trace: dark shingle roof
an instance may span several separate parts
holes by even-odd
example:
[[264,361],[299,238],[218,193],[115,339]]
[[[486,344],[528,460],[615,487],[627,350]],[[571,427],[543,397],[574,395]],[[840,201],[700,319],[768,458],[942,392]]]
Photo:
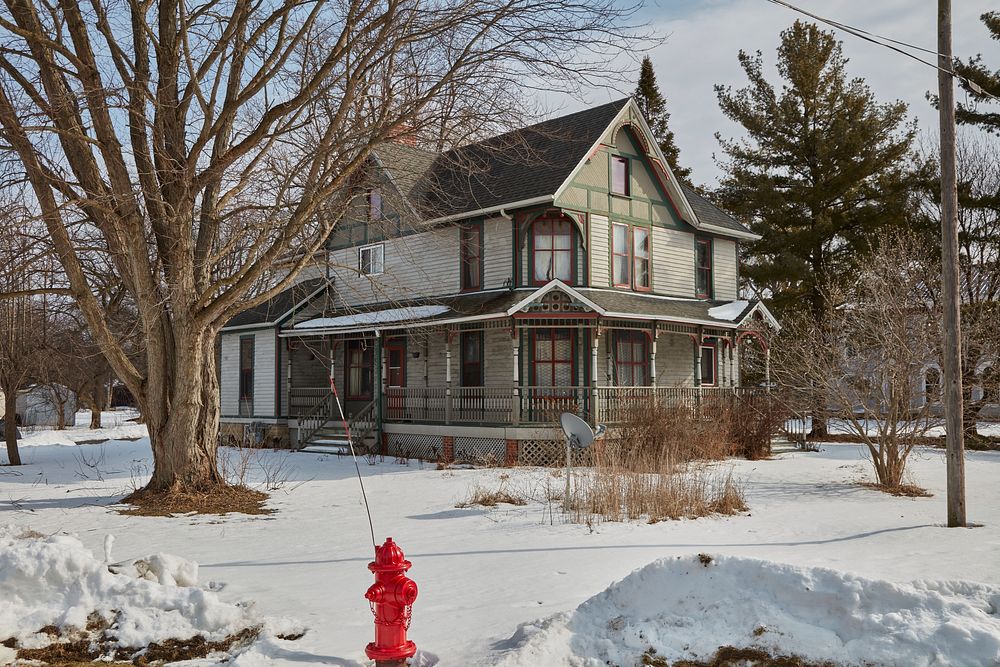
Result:
[[430,219],[444,217],[503,205],[554,194],[611,122],[628,102],[627,98],[543,122],[443,153],[437,158],[421,186],[421,208]]
[[662,298],[617,290],[585,288],[578,288],[579,292],[610,313],[625,313],[650,316],[667,319],[676,318],[687,320],[699,320],[707,322],[717,321],[721,323],[731,324],[733,322],[709,315],[709,309],[728,303],[728,301],[708,300],[674,299]]
[[705,198],[693,189],[681,183],[681,188],[685,197],[694,211],[700,223],[742,232],[751,233],[749,229],[730,215]]
[[375,151],[377,158],[388,171],[397,187],[403,195],[408,197],[412,196],[414,188],[426,174],[435,161],[439,157],[438,153],[401,143],[391,142],[380,146]]
[[326,283],[325,278],[316,278],[302,281],[295,284],[258,306],[245,311],[237,315],[228,322],[224,328],[252,325],[260,325],[273,323],[279,318],[289,312]]

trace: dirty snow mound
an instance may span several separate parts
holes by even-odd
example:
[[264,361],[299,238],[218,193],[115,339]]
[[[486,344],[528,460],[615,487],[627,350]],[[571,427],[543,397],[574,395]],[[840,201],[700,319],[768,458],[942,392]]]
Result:
[[638,570],[579,606],[575,611],[519,627],[515,635],[495,648],[506,649],[498,664],[508,667],[549,666],[597,667],[609,664],[635,665],[650,648],[668,661],[709,658],[720,646],[759,647],[776,654],[794,654],[813,661],[829,660],[842,665],[882,665],[888,667],[926,667],[945,664],[955,667],[980,667],[1000,664],[1000,587],[956,581],[919,581],[903,585],[820,568],[807,568],[739,557],[693,558],[660,559]]
[[237,605],[221,601],[216,594],[193,585],[198,565],[180,558],[161,554],[131,563],[131,571],[126,574],[115,574],[76,538],[64,535],[41,537],[14,526],[0,526],[0,639],[15,638],[21,648],[41,647],[51,643],[52,636],[37,633],[43,627],[56,626],[63,630],[86,628],[95,611],[109,626],[105,633],[120,647],[143,647],[152,642],[203,635],[210,641],[219,640],[262,622],[250,605]]

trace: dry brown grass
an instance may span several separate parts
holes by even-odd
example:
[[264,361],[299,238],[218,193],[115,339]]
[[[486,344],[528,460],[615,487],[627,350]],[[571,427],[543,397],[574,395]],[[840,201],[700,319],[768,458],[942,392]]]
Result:
[[889,486],[878,483],[866,482],[861,485],[890,495],[902,497],[933,497],[933,494],[921,487],[914,484],[901,484],[894,486]]
[[[217,641],[210,641],[200,634],[186,639],[171,639],[161,643],[153,643],[145,647],[116,647],[102,629],[96,632],[73,632],[73,637],[67,641],[56,641],[42,648],[17,649],[17,659],[55,667],[75,667],[101,665],[128,665],[147,667],[181,661],[204,658],[211,654],[228,651],[247,645],[256,639],[260,631],[260,627],[250,627]],[[57,638],[64,633],[58,629],[55,633],[45,632]],[[8,648],[16,648],[16,644],[5,642]],[[40,632],[49,630],[45,627]]]
[[193,513],[219,515],[238,513],[253,515],[269,514],[274,511],[263,506],[269,497],[266,493],[241,485],[222,485],[217,488],[207,492],[180,492],[170,491],[160,492],[141,489],[124,498],[121,502],[131,506],[118,511],[122,514],[136,516],[170,516]]
[[506,481],[501,481],[499,487],[495,490],[486,489],[477,485],[470,490],[470,495],[467,499],[456,504],[456,508],[467,508],[475,506],[494,507],[501,504],[506,504],[518,506],[523,506],[527,504],[527,500],[524,498],[511,492],[507,487]]
[[[685,660],[677,661],[670,666],[665,662],[646,662],[645,653],[642,664],[658,667],[838,667],[835,663],[828,661],[819,662],[809,661],[797,656],[781,655],[775,656],[763,649],[755,647],[738,648],[729,646],[719,648],[715,655],[707,661]],[[651,657],[656,660],[663,660],[654,653]]]

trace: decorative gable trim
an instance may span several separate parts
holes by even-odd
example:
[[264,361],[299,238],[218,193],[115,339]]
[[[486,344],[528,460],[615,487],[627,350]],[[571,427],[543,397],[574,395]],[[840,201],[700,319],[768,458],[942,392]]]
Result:
[[553,290],[558,290],[570,297],[571,300],[600,315],[604,315],[606,310],[573,288],[558,280],[553,280],[530,294],[525,298],[507,310],[506,314],[511,317],[516,313],[525,311],[530,305],[543,302],[543,297]]
[[755,315],[759,313],[768,324],[777,332],[781,330],[781,326],[774,316],[762,301],[758,299],[754,303],[739,319],[736,323],[738,326],[742,326]]

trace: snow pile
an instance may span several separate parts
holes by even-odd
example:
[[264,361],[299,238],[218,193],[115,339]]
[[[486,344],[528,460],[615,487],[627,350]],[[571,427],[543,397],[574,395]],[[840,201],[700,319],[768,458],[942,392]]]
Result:
[[422,306],[404,307],[376,311],[362,312],[330,318],[317,318],[296,324],[294,328],[298,329],[317,328],[333,328],[355,326],[362,326],[418,320],[443,314],[450,310],[448,306],[440,305],[426,305]]
[[717,557],[705,564],[697,558],[660,559],[638,570],[570,612],[519,627],[516,634],[497,648],[510,648],[498,664],[509,667],[533,665],[595,667],[611,664],[637,664],[643,653],[651,649],[668,661],[709,658],[720,646],[759,647],[776,654],[792,654],[816,661],[831,660],[837,664],[918,667],[947,664],[953,667],[1000,665],[1000,587],[957,581],[919,581],[903,585],[820,568],[807,568],[737,557]]
[[710,308],[708,311],[710,317],[721,320],[733,321],[737,317],[749,306],[749,301],[743,300],[737,300],[722,305]]
[[[64,630],[85,628],[92,613],[97,612],[110,626],[105,632],[120,647],[143,647],[152,642],[202,635],[215,642],[260,622],[251,606],[223,603],[216,594],[194,586],[198,565],[180,558],[161,554],[130,563],[131,575],[110,573],[108,564],[97,559],[77,538],[63,535],[36,537],[15,526],[0,526],[0,639],[15,638],[23,648],[39,647],[51,643],[51,637],[37,633],[42,627],[54,625]],[[176,587],[171,582],[190,584]]]

